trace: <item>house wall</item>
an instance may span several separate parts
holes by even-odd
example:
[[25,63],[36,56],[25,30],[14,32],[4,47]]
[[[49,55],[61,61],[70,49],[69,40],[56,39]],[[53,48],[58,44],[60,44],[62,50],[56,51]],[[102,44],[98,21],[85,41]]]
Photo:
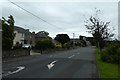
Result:
[[26,40],[26,44],[32,44],[30,45],[35,46],[35,34],[31,33],[26,33],[25,36],[24,40]]
[[15,45],[18,41],[21,45],[22,42],[23,45],[24,41],[24,37],[26,36],[22,33],[18,33],[18,31],[14,31],[15,35],[16,33],[15,37],[13,41],[13,45]]
[[36,34],[32,33],[31,38],[32,43],[30,44],[33,46],[35,46],[35,35]]

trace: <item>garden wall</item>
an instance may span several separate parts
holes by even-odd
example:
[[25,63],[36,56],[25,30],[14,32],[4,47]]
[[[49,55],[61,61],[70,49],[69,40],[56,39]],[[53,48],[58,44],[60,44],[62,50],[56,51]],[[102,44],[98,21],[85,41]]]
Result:
[[2,58],[10,58],[14,57],[27,56],[30,54],[28,49],[19,49],[21,50],[17,49],[19,50],[12,50],[6,51],[2,51]]

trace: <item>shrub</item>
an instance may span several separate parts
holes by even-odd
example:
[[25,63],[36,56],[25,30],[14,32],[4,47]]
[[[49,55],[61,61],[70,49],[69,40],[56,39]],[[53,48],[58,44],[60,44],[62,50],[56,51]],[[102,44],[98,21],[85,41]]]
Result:
[[97,47],[95,52],[98,54],[100,54],[100,49],[98,48]]
[[18,44],[20,43],[18,41],[15,46],[13,46],[14,51],[15,50],[18,49],[22,49],[22,44]]
[[63,46],[63,48],[65,48],[69,49],[71,47],[70,43],[65,43]]
[[54,45],[50,39],[43,39],[41,40],[36,42],[35,48],[38,49],[44,50],[49,49],[55,48],[54,47]]
[[60,49],[61,47],[62,49],[62,45],[60,44],[56,44],[55,47],[56,48]]
[[118,63],[119,61],[120,52],[120,48],[119,44],[113,43],[115,44],[110,44],[107,48],[106,50],[101,53],[101,59],[106,62],[113,63]]

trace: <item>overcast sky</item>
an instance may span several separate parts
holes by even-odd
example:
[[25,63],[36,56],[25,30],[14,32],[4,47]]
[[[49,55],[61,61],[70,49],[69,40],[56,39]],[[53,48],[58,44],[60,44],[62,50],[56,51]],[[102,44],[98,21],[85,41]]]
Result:
[[89,0],[89,2],[85,0],[84,1],[84,2],[78,0],[73,2],[74,1],[60,1],[62,2],[53,1],[51,2],[47,0],[43,1],[31,0],[29,1],[27,0],[23,2],[18,1],[14,0],[11,0],[23,8],[34,14],[52,24],[56,26],[53,26],[35,17],[21,9],[15,5],[6,0],[3,0],[6,2],[3,2],[2,7],[2,16],[6,18],[10,15],[14,15],[13,16],[15,20],[15,25],[19,26],[26,29],[30,29],[30,31],[34,31],[36,32],[44,30],[48,32],[49,32],[50,35],[48,36],[54,37],[59,33],[67,33],[71,38],[73,37],[73,33],[75,33],[75,37],[77,38],[80,36],[78,35],[89,36],[93,36],[85,31],[88,31],[84,25],[85,24],[84,21],[90,17],[92,15],[94,15],[96,10],[94,9],[96,8],[101,10],[101,12],[99,12],[99,18],[104,21],[110,21],[110,27],[114,27],[115,29],[115,31],[114,31],[116,35],[115,36],[117,39],[118,31],[118,4],[117,0],[111,0],[108,2],[104,0],[104,2],[95,2],[94,0],[90,2]]

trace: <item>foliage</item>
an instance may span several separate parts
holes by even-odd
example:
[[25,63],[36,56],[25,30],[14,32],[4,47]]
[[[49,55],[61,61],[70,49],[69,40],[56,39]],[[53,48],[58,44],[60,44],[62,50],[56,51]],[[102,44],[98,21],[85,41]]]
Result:
[[14,51],[15,50],[18,49],[22,49],[22,44],[18,44],[20,43],[18,41],[15,46],[13,46]]
[[3,50],[10,50],[12,48],[13,44],[13,40],[15,35],[14,32],[14,23],[15,23],[14,19],[12,15],[11,14],[8,18],[8,20],[6,20],[3,16],[2,19],[2,46]]
[[68,42],[69,43],[65,43],[63,46],[63,48],[65,48],[69,49],[71,46],[72,45]]
[[50,49],[54,48],[54,45],[50,39],[44,39],[37,41],[35,45],[36,49],[47,50],[45,49]]
[[113,63],[118,63],[120,58],[119,59],[120,53],[120,48],[119,44],[115,43],[114,44],[110,44],[107,48],[106,50],[101,53],[101,59],[106,62]]
[[81,46],[81,44],[82,43],[79,42],[75,43],[75,46]]
[[39,33],[44,34],[47,36],[50,34],[46,31],[42,31]]
[[56,44],[55,47],[56,48],[60,49],[61,47],[62,49],[62,45],[60,44]]
[[56,40],[62,44],[63,45],[69,41],[70,41],[70,39],[68,35],[66,34],[58,34],[57,36],[56,34],[55,40]]
[[108,79],[112,78],[116,80],[115,78],[117,78],[119,74],[118,71],[118,65],[117,64],[107,63],[102,61],[100,55],[100,49],[97,48],[96,51],[96,60],[98,68],[99,71],[98,71],[100,75],[100,80],[102,80],[103,77],[103,80],[105,79],[106,80],[106,78],[110,78]]
[[100,49],[96,48],[96,53],[99,54],[100,54]]
[[[88,20],[85,21],[86,25],[85,23],[86,28],[90,31],[87,31],[92,34],[95,40],[97,47],[100,46],[98,47],[103,48],[105,45],[104,46],[105,42],[104,41],[109,39],[109,38],[114,36],[114,34],[112,32],[113,30],[110,31],[109,27],[108,29],[110,22],[105,22],[101,20],[96,16],[91,16]],[[97,16],[97,12],[98,12],[101,10],[97,10],[96,13]]]

